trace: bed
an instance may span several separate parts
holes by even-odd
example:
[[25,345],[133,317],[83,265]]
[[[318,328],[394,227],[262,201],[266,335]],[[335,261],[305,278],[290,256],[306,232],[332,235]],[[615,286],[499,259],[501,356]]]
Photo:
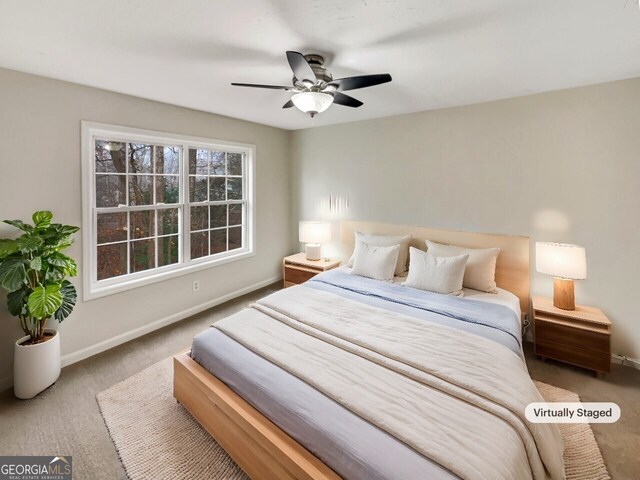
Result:
[[528,239],[344,221],[341,226],[343,255],[349,254],[354,230],[400,234],[410,231],[417,245],[424,238],[471,247],[499,246],[502,250],[496,272],[499,295],[468,293],[465,298],[449,297],[402,287],[399,280],[388,283],[356,277],[345,267],[326,272],[302,285],[279,291],[196,336],[191,351],[174,358],[174,395],[253,479],[340,479],[563,478],[562,446],[556,426],[527,424],[522,418],[526,402],[541,400],[526,371],[521,351],[521,312],[528,312]]

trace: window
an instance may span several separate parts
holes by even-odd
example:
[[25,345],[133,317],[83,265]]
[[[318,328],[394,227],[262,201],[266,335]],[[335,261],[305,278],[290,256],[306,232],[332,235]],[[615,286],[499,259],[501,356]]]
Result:
[[217,141],[83,122],[83,144],[85,299],[94,298],[251,255],[253,251],[252,198],[254,146],[235,145]]
[[189,148],[189,195],[190,217],[190,255],[192,259],[218,254],[242,248],[245,203],[243,170],[244,154],[220,150]]

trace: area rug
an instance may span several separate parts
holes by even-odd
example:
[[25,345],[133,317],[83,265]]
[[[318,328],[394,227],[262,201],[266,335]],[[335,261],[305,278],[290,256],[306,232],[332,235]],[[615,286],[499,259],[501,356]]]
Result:
[[[592,430],[589,424],[577,424],[558,424],[565,448],[564,453],[566,480],[611,480]],[[549,402],[579,402],[580,398],[576,393],[536,381],[536,386],[545,400]]]
[[167,358],[98,394],[96,398],[106,425],[128,477],[132,480],[182,479],[243,480],[249,479],[222,448],[191,416],[172,396],[172,358]]
[[[142,480],[164,478],[179,479],[243,480],[248,478],[226,453],[172,396],[172,359],[168,358],[98,394],[97,399],[102,415],[126,472],[131,480]],[[591,428],[588,424],[561,424],[560,428],[565,447],[566,480],[605,480],[610,479]],[[578,394],[536,381],[538,389],[547,401],[579,401]]]

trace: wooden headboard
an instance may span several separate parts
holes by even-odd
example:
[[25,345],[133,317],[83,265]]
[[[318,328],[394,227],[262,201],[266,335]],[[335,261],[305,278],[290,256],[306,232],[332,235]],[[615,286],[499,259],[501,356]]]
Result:
[[346,263],[353,250],[355,241],[354,232],[359,231],[365,233],[381,235],[412,235],[411,245],[422,250],[427,250],[424,241],[428,239],[435,242],[470,248],[481,248],[498,247],[502,250],[497,260],[496,271],[496,283],[498,287],[510,291],[520,299],[522,313],[529,313],[530,287],[530,267],[529,238],[525,237],[477,233],[411,226],[362,221],[343,221],[340,225],[340,250],[341,260]]

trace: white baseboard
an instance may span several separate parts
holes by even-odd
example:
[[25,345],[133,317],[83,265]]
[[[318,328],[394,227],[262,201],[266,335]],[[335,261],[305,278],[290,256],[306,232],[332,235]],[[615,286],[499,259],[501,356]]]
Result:
[[74,352],[64,355],[61,360],[63,367],[77,362],[149,333],[166,326],[189,317],[213,307],[281,280],[282,275],[269,278],[239,290],[206,302],[176,313],[103,341]]
[[[61,360],[63,367],[77,362],[139,337],[166,326],[189,317],[213,307],[281,280],[283,276],[274,276],[239,290],[163,318],[143,326],[63,356]],[[640,359],[625,358],[612,353],[612,364],[622,364],[640,370]],[[0,392],[12,386],[13,382],[12,375],[0,379]],[[525,341],[532,341],[531,329],[529,327],[525,336]]]
[[[129,331],[116,336],[62,356],[61,361],[63,367],[70,365],[119,345],[181,320],[189,317],[208,309],[281,280],[282,275],[271,277],[251,285],[239,290],[184,310]],[[0,391],[3,391],[13,385],[13,379],[11,375],[0,379]]]
[[625,366],[627,366],[640,370],[640,359],[630,358],[626,358],[622,356],[616,354],[612,354],[612,363],[617,364],[622,364]]

